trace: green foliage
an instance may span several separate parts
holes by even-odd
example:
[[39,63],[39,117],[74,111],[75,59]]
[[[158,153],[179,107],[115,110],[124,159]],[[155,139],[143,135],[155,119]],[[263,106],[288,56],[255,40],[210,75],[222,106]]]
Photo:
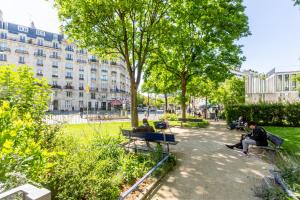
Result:
[[300,103],[290,104],[283,104],[279,103],[277,104],[256,104],[228,105],[225,107],[226,119],[228,123],[230,123],[235,120],[237,120],[239,116],[243,116],[248,121],[256,121],[259,125],[290,126],[300,126]]
[[26,66],[1,66],[0,69],[0,147],[0,181],[5,183],[5,187],[10,187],[15,186],[21,181],[32,182],[41,182],[43,178],[43,174],[47,173],[56,163],[52,160],[61,153],[53,151],[55,144],[55,132],[59,131],[57,127],[51,127],[42,122],[46,110],[49,97],[49,87],[45,81],[34,78],[32,69]]
[[164,114],[161,118],[161,120],[165,119],[169,121],[177,121],[178,119],[178,115],[176,114],[164,113]]
[[220,103],[226,106],[226,105],[241,104],[245,103],[245,80],[237,77],[235,76],[233,76],[229,79],[225,80],[225,82],[220,85],[215,93],[213,98],[215,103]]

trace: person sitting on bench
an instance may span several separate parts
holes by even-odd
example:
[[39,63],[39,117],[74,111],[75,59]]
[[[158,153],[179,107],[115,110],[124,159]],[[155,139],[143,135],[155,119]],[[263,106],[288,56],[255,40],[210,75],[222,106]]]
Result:
[[231,149],[236,148],[243,149],[243,153],[246,154],[248,153],[248,149],[249,145],[264,146],[268,146],[267,136],[267,132],[261,127],[257,126],[258,125],[254,122],[249,122],[248,125],[251,130],[251,132],[246,135],[243,134],[242,133],[240,142],[234,145],[230,145],[226,144],[227,147]]
[[238,127],[239,126],[244,126],[246,122],[244,118],[241,116],[237,119],[239,120],[234,121],[229,125],[228,129],[232,130]]
[[[140,126],[132,130],[134,131],[131,132],[136,133],[154,133],[155,131],[153,127],[149,125],[148,121],[145,117],[143,120],[143,125]],[[147,146],[150,147],[149,141],[146,141]]]

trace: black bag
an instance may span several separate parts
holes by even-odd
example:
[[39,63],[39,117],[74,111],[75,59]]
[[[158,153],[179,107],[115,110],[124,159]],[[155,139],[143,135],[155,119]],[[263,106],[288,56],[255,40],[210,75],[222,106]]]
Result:
[[158,121],[160,122],[154,122],[155,128],[156,129],[167,129],[167,123],[162,121]]

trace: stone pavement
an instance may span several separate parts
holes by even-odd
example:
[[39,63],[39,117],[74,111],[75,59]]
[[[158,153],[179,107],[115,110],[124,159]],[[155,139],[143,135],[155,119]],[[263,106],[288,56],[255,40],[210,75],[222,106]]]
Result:
[[231,150],[224,146],[224,143],[232,143],[238,141],[241,132],[235,131],[230,131],[225,128],[225,123],[219,122],[211,122],[210,127],[203,129],[187,129],[173,128],[172,132],[176,135],[176,139],[180,142],[170,150],[174,152],[178,160],[177,165],[174,170],[167,175],[159,184],[148,198],[154,200],[174,200],[178,199],[185,200],[254,200],[259,199],[254,196],[253,186],[259,184],[263,177],[269,174],[270,165],[263,161],[255,154],[250,153],[248,157],[238,150]]

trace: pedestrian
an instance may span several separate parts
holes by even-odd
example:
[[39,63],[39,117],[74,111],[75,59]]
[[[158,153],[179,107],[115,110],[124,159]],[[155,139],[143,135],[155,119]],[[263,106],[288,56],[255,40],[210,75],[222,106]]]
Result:
[[218,112],[219,112],[218,108],[215,108],[215,121],[216,121],[220,120],[218,118]]

